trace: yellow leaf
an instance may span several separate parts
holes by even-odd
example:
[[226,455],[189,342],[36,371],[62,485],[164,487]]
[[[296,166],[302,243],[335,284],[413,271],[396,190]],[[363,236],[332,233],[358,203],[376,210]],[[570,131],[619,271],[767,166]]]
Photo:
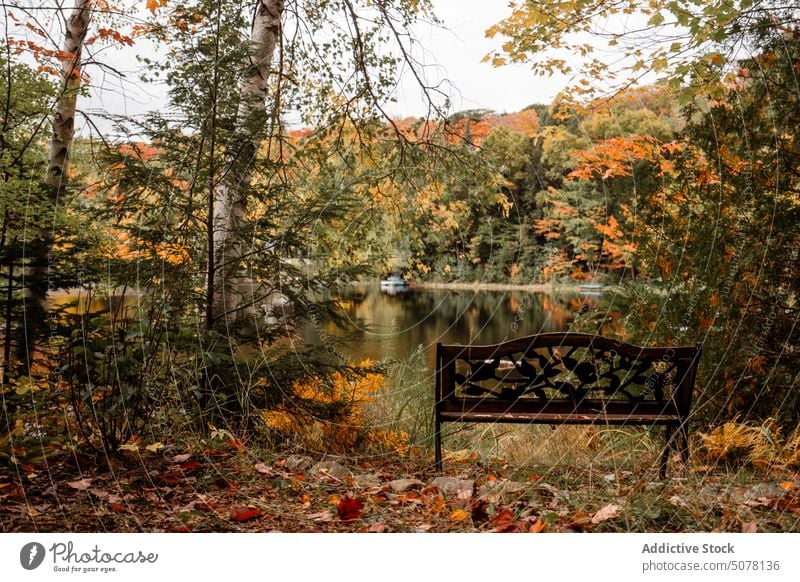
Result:
[[468,512],[463,509],[457,509],[451,513],[450,517],[450,521],[455,522],[459,522],[464,521],[468,519],[470,515]]
[[168,0],[147,0],[146,5],[147,9],[151,11],[152,14],[155,14],[156,10],[161,6],[161,7],[165,6]]
[[792,481],[785,481],[778,484],[779,487],[787,491],[789,491],[793,490],[796,486]]
[[163,443],[159,442],[158,442],[145,446],[147,451],[155,453],[164,447]]

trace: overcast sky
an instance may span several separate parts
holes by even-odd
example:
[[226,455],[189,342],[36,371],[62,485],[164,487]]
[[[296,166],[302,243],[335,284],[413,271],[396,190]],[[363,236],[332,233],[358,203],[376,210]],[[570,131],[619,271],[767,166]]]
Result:
[[[563,78],[548,78],[534,77],[526,65],[512,65],[496,68],[480,61],[484,56],[499,45],[502,40],[485,38],[485,30],[509,14],[510,10],[506,2],[493,0],[433,0],[436,13],[443,22],[442,27],[420,22],[414,31],[419,46],[416,55],[425,65],[425,75],[430,83],[448,79],[453,111],[477,108],[485,108],[503,112],[517,111],[533,103],[550,102],[566,83]],[[132,115],[163,107],[166,99],[159,87],[145,86],[137,81],[135,53],[153,53],[152,45],[141,38],[135,46],[104,55],[103,59],[127,73],[129,81],[123,83],[95,68],[93,74],[93,83],[102,89],[93,90],[90,100],[79,105],[84,109]],[[425,114],[420,95],[409,74],[398,89],[397,103],[389,108],[389,112],[396,117]]]
[[[490,40],[485,35],[485,30],[511,13],[507,2],[495,0],[433,0],[436,13],[444,22],[444,28],[421,24],[415,30],[418,41],[427,53],[426,64],[438,64],[442,77],[449,79],[454,86],[451,96],[454,110],[486,108],[502,112],[517,111],[532,103],[543,102],[549,103],[566,84],[564,77],[545,78],[534,77],[527,65],[509,65],[497,68],[481,61],[483,57],[501,44],[500,36]],[[410,89],[398,94],[397,114],[421,114],[418,95]],[[435,77],[432,66],[430,72]]]

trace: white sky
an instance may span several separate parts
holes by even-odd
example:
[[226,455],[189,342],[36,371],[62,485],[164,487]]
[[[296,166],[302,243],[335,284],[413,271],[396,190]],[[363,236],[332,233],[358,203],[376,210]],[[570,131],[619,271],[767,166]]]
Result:
[[[452,82],[451,99],[454,110],[485,108],[503,112],[517,111],[533,103],[549,103],[566,84],[565,77],[534,77],[527,65],[509,65],[497,68],[481,61],[486,54],[499,47],[502,42],[501,37],[486,39],[485,30],[510,14],[510,10],[506,2],[494,0],[433,0],[436,15],[443,21],[443,28],[422,24],[415,31],[418,41],[427,54],[425,64],[439,64],[440,75]],[[418,95],[411,88],[411,83],[406,82],[409,90],[398,94],[397,115],[418,115],[424,113],[420,108]],[[435,77],[435,70],[430,70],[431,76]]]
[[[425,64],[424,73],[430,83],[446,79],[451,83],[444,86],[450,95],[453,111],[477,108],[485,108],[503,112],[517,111],[533,103],[549,103],[566,84],[566,79],[534,77],[526,65],[510,65],[499,68],[480,62],[483,57],[502,42],[500,38],[487,39],[484,30],[510,14],[510,9],[505,2],[493,0],[433,0],[436,15],[443,21],[442,27],[420,22],[414,31],[419,47],[415,56]],[[101,55],[101,60],[109,62],[128,75],[128,82],[121,83],[111,75],[105,75],[97,68],[93,69],[93,83],[100,88],[93,91],[90,99],[78,105],[88,111],[103,111],[119,114],[134,115],[165,106],[165,96],[158,86],[145,86],[139,82],[135,71],[139,65],[135,59],[136,53],[154,56],[152,45],[140,38],[134,47],[127,47]],[[398,102],[388,108],[390,114],[399,117],[426,114],[419,92],[409,74],[400,84],[397,95]],[[106,124],[98,121],[103,130]]]

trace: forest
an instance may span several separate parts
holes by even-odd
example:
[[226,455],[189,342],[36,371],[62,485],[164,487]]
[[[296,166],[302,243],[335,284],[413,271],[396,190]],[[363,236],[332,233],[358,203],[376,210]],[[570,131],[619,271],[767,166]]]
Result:
[[[546,83],[556,73],[571,79],[550,103],[534,101],[520,111],[454,110],[444,84],[427,78],[415,31],[422,21],[446,28],[429,0],[181,0],[40,2],[12,0],[4,4],[5,39],[0,58],[0,276],[2,353],[0,451],[0,531],[323,531],[328,532],[799,531],[800,502],[800,8],[777,0],[530,1],[513,4],[506,19],[481,23],[498,48],[483,58],[492,67],[523,67]],[[560,301],[571,311],[561,330],[601,335],[641,346],[703,345],[691,412],[689,461],[674,456],[667,481],[656,478],[662,435],[654,427],[465,425],[447,434],[443,475],[433,468],[434,338],[403,357],[368,358],[347,342],[366,325],[354,315],[361,291],[392,272],[412,282],[413,294],[507,288],[528,294],[501,299],[511,330],[534,306],[561,326]],[[82,108],[92,95],[128,84],[163,95],[167,106],[136,115]],[[392,113],[401,74],[414,85],[426,115],[401,117]],[[137,56],[136,74],[121,71],[114,59],[122,52]],[[592,303],[568,293],[580,288],[603,289]],[[642,27],[614,24],[634,15]],[[446,315],[452,323],[475,306]]]

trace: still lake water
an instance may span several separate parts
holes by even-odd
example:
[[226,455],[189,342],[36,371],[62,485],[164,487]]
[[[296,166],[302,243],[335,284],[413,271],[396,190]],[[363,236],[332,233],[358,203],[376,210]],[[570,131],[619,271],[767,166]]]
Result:
[[[433,367],[436,342],[458,344],[485,344],[496,343],[535,333],[565,331],[580,310],[597,308],[599,298],[574,292],[551,292],[459,290],[412,288],[403,293],[391,295],[381,290],[378,285],[367,285],[353,288],[340,294],[340,302],[351,323],[350,341],[338,349],[343,354],[358,360],[406,359],[421,345],[427,356],[428,366]],[[342,337],[344,333],[331,324],[316,325],[310,324],[305,328],[303,340],[307,343],[323,343],[328,336]]]
[[[350,323],[350,330],[344,331],[329,323],[308,323],[302,331],[300,342],[319,345],[328,342],[330,337],[348,337],[348,342],[335,346],[338,352],[356,362],[366,360],[405,360],[420,348],[425,352],[428,365],[433,370],[436,343],[465,344],[492,344],[531,334],[566,330],[579,311],[598,308],[601,298],[573,291],[532,292],[519,290],[501,291],[453,289],[411,288],[399,293],[388,293],[376,284],[347,287],[339,292],[338,300]],[[116,307],[121,298],[114,297],[110,300],[97,298],[91,303],[90,311],[105,310]],[[79,297],[74,292],[55,295],[49,299],[53,307],[62,307]],[[125,309],[135,309],[140,297],[130,295],[125,298]],[[80,306],[69,311],[85,311],[85,299]]]

